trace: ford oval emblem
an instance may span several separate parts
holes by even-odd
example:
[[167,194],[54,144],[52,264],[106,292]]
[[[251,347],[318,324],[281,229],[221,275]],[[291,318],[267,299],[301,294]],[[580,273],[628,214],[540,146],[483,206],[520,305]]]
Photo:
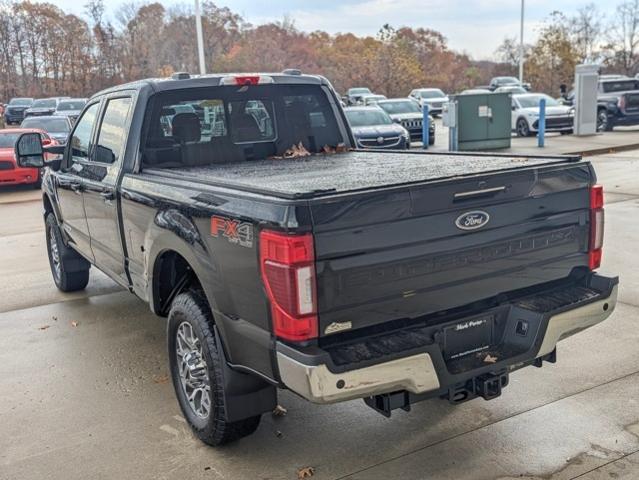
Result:
[[455,224],[459,229],[466,230],[475,230],[484,227],[489,221],[490,217],[488,213],[483,211],[469,211],[471,212],[466,212],[461,215],[456,219]]

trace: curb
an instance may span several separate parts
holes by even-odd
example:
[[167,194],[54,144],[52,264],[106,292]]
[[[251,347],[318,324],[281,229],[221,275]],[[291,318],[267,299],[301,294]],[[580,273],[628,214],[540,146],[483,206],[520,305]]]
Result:
[[639,149],[639,143],[634,143],[632,144],[621,145],[615,146],[603,147],[586,150],[582,150],[578,151],[563,153],[563,155],[570,155],[591,156],[605,154],[612,154],[620,152],[634,150]]

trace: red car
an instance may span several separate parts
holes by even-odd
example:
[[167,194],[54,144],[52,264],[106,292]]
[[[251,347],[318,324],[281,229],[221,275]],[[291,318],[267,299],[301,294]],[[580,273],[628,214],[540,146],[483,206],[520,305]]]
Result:
[[19,168],[15,160],[14,149],[15,142],[22,133],[33,132],[41,133],[43,146],[54,145],[59,144],[45,132],[38,129],[4,129],[0,131],[0,186],[7,185],[12,185],[31,184],[36,188],[40,188],[41,178],[41,173],[39,169],[35,168]]

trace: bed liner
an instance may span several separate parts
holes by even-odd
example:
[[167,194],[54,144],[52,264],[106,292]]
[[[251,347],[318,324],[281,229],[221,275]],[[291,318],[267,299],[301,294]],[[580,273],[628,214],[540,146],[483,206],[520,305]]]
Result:
[[336,154],[318,154],[306,157],[252,161],[243,163],[223,164],[165,169],[145,169],[145,173],[183,180],[188,180],[217,186],[233,188],[285,198],[308,198],[360,190],[402,185],[505,170],[542,166],[579,161],[581,157],[569,156],[521,156],[490,153],[471,153],[394,152],[369,150],[371,151],[353,151]]

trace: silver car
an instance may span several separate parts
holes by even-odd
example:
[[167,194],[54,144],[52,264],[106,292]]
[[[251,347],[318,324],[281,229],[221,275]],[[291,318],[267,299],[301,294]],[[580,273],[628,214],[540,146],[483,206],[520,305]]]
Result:
[[435,88],[419,88],[421,89],[416,89],[410,92],[409,97],[418,102],[422,108],[426,103],[429,107],[429,112],[434,115],[438,115],[442,113],[444,104],[449,103],[449,98],[441,89]]
[[67,99],[61,100],[58,104],[56,109],[53,115],[58,116],[64,116],[68,118],[71,122],[73,124],[80,114],[86,103],[88,99],[84,98],[74,98],[72,99]]

